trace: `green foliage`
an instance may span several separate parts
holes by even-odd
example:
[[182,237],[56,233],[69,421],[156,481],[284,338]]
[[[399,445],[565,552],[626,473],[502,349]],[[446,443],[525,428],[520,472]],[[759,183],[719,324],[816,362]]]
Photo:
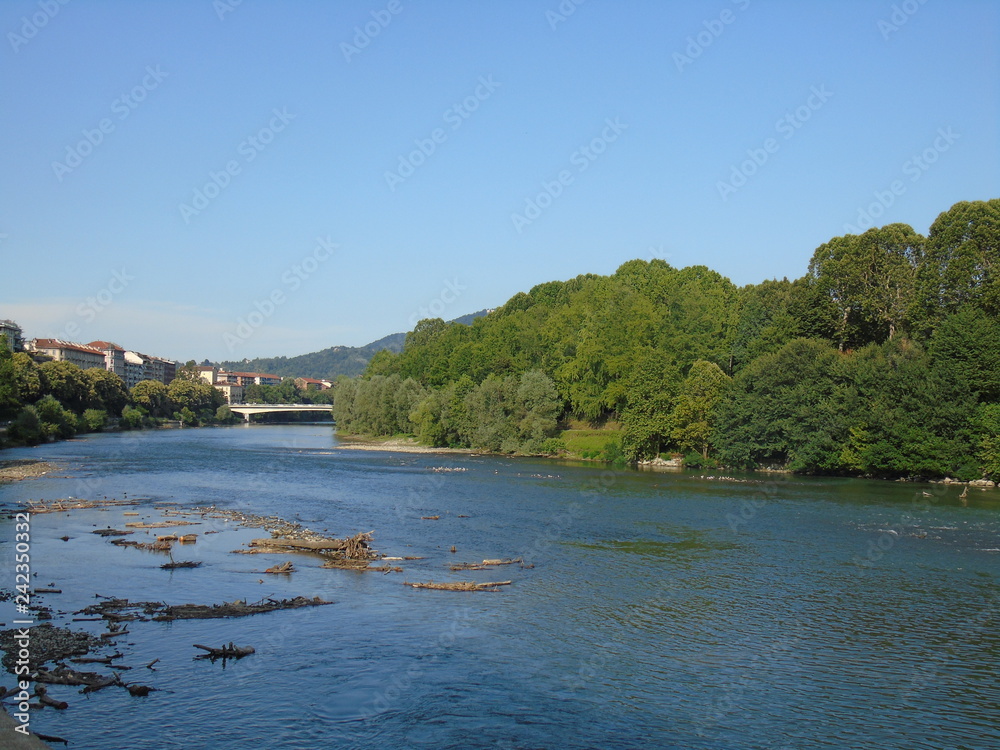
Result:
[[89,405],[91,400],[91,390],[90,381],[83,375],[83,371],[74,364],[63,361],[49,361],[38,365],[38,371],[43,393],[50,395],[67,407],[76,411],[81,411]]
[[[167,398],[174,409],[187,409],[193,414],[208,409],[213,412],[226,401],[220,391],[204,381],[195,381],[178,378],[173,380],[167,388]],[[134,386],[137,388],[141,383]]]
[[986,402],[1000,400],[1000,320],[977,307],[965,307],[943,319],[934,332],[929,344],[930,352],[938,365],[953,372],[964,380],[972,390],[978,391],[980,400]]
[[685,468],[696,470],[715,469],[719,467],[719,462],[712,458],[705,456],[701,453],[693,451],[686,454],[683,460]]
[[848,235],[836,238],[816,249],[809,266],[809,275],[821,291],[829,297],[838,311],[837,340],[842,348],[891,338],[908,323],[907,312],[911,305],[916,287],[917,269],[923,255],[924,238],[906,224],[893,224],[878,228],[873,228],[860,235]]
[[143,380],[132,387],[130,395],[132,402],[145,410],[148,415],[155,418],[169,416],[172,412],[167,386],[160,381],[148,380]]
[[100,432],[104,430],[107,425],[108,415],[106,411],[99,409],[88,409],[83,412],[78,422],[78,427],[80,432]]
[[199,420],[197,416],[191,408],[185,405],[179,412],[175,413],[175,419],[179,420],[182,424],[193,426],[197,425]]
[[29,405],[22,408],[9,428],[8,435],[11,439],[28,445],[35,445],[43,441],[46,437],[40,417],[35,407]]
[[19,411],[23,402],[19,396],[19,391],[15,379],[15,367],[12,356],[6,345],[6,338],[0,344],[0,419],[6,420],[16,415]]
[[71,437],[77,433],[77,417],[73,412],[67,409],[52,395],[46,394],[34,406],[42,425],[42,432],[47,437],[57,437],[63,439]]
[[669,444],[671,434],[675,426],[673,408],[681,377],[677,366],[666,352],[650,348],[640,353],[625,384],[627,403],[621,413],[622,431],[621,442],[623,454],[628,461],[635,461],[658,454],[663,446]]
[[146,415],[142,409],[132,406],[126,406],[122,411],[120,425],[125,429],[137,429],[143,426]]
[[700,451],[703,458],[707,459],[715,417],[715,412],[719,402],[730,382],[730,378],[714,363],[698,360],[692,366],[687,377],[682,384],[673,409],[673,428],[671,435],[676,445],[683,451]]
[[995,317],[1000,315],[1000,198],[987,201],[959,202],[937,217],[930,229],[925,256],[917,275],[918,295],[916,309],[926,330],[932,329],[941,318],[968,306],[975,307]]
[[[402,399],[410,429],[425,443],[508,452],[542,452],[555,420],[622,425],[617,449],[624,460],[635,461],[670,450],[688,454],[688,462],[708,468],[719,460],[732,467],[779,467],[799,472],[965,476],[984,467],[996,473],[1000,436],[975,425],[976,406],[1000,401],[1000,254],[1000,201],[960,203],[938,217],[926,239],[903,223],[832,239],[815,250],[804,278],[767,281],[739,289],[703,265],[678,270],[663,261],[629,260],[610,276],[585,275],[538,285],[469,325],[424,319],[408,335],[401,353],[383,352],[373,359],[363,381],[337,386],[337,420],[343,430],[353,424],[376,435],[399,427],[401,406],[380,391],[391,378],[393,394],[408,377],[414,383]],[[563,433],[569,454],[615,460],[619,454],[585,440],[574,430]],[[552,384],[541,411],[529,405],[520,380],[533,371]]]
[[90,396],[90,403],[93,409],[102,409],[114,414],[118,414],[128,402],[129,394],[121,378],[108,370],[100,368],[90,368],[81,371],[88,384]]
[[774,354],[762,356],[736,376],[718,405],[717,424],[713,440],[718,447],[721,460],[728,465],[746,468],[776,466],[798,471],[837,471],[842,468],[839,456],[848,429],[847,418],[853,407],[850,390],[837,373],[840,365],[838,353],[827,344],[805,339],[796,339]]
[[216,422],[224,424],[236,422],[239,418],[238,415],[234,414],[227,403],[217,408],[214,418]]

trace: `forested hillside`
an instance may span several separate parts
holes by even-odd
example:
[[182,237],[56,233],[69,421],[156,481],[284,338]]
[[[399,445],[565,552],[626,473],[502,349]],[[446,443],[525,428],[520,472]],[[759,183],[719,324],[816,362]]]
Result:
[[622,424],[621,451],[629,461],[677,451],[703,463],[882,476],[1000,477],[1000,200],[958,203],[937,218],[926,237],[900,223],[832,239],[814,251],[805,276],[739,287],[706,266],[675,269],[662,260],[625,262],[612,276],[587,275],[538,285],[470,326],[424,319],[407,336],[402,352],[381,351],[373,357],[362,380],[338,382],[335,416],[342,430],[374,434],[413,433],[434,445],[461,445],[508,452],[556,452],[557,423],[570,417],[598,424],[613,418]]
[[[315,352],[289,357],[283,356],[216,363],[220,368],[232,371],[244,371],[261,372],[288,377],[303,377],[332,380],[342,375],[353,377],[363,373],[372,357],[379,351],[386,350],[397,352],[401,351],[406,337],[406,333],[394,333],[361,347],[335,346]],[[486,309],[455,319],[456,323],[469,324],[478,317],[487,314]]]

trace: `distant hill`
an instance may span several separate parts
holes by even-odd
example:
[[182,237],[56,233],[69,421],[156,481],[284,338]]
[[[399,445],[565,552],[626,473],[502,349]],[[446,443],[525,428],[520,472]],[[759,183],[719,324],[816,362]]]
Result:
[[[288,377],[304,377],[333,380],[340,375],[353,377],[363,373],[373,355],[384,348],[398,353],[403,347],[407,333],[394,333],[361,347],[335,346],[316,352],[290,357],[283,356],[214,363],[222,369],[233,371],[260,372]],[[490,310],[486,309],[457,318],[453,322],[469,325],[474,320],[487,314]]]

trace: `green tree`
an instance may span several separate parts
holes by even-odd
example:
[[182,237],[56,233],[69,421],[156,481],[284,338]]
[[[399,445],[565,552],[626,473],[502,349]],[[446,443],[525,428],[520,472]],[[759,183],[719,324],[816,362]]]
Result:
[[870,229],[861,235],[849,235],[836,238],[816,249],[809,266],[809,274],[839,310],[838,341],[840,348],[893,338],[905,325],[916,287],[917,269],[923,257],[925,239],[906,224],[893,224],[883,227]]
[[90,381],[83,375],[83,371],[77,365],[64,361],[49,361],[38,365],[38,372],[42,386],[42,392],[52,396],[69,409],[80,412],[90,403],[91,397]]
[[975,305],[994,317],[1000,315],[1000,198],[987,201],[959,202],[938,216],[932,225],[928,236],[925,256],[918,275],[918,312],[926,328],[933,328],[939,319],[967,305]]
[[77,428],[77,419],[75,413],[65,408],[53,395],[47,394],[40,399],[34,406],[38,416],[41,421],[43,434],[47,437],[69,438],[76,434]]
[[151,417],[167,417],[172,411],[167,386],[160,381],[148,380],[143,380],[132,387],[130,394],[132,401],[138,406],[142,407]]
[[101,409],[113,414],[119,414],[129,400],[129,394],[125,387],[123,380],[117,375],[103,368],[89,368],[83,371],[83,375],[88,382],[91,406],[96,409]]
[[735,377],[717,407],[715,428],[711,442],[717,447],[720,458],[728,465],[748,468],[775,466],[803,472],[830,472],[842,469],[841,453],[848,436],[848,415],[853,411],[852,392],[841,371],[841,356],[826,343],[797,338],[777,352],[757,359]]
[[[26,352],[15,352],[11,358],[12,370],[11,375],[19,400],[23,403],[32,403],[42,396],[42,384],[37,365]],[[6,378],[0,378],[0,382],[4,382]]]
[[881,476],[938,476],[975,473],[973,425],[976,412],[975,400],[966,383],[952,371],[934,364],[919,346],[905,339],[863,348],[844,361],[845,370],[857,395],[857,406],[850,414],[850,437],[842,454],[845,469]]
[[40,416],[34,406],[29,405],[22,408],[8,430],[8,434],[11,439],[30,445],[35,445],[45,440],[45,434]]
[[213,412],[225,402],[224,396],[214,387],[203,381],[197,382],[179,378],[173,380],[167,388],[167,397],[176,409],[189,409],[193,414],[208,409]]
[[2,340],[0,344],[0,419],[7,420],[18,414],[22,407],[22,403],[16,377],[16,368],[12,355],[6,346],[6,341]]
[[937,363],[962,377],[972,389],[978,391],[981,401],[1000,401],[1000,320],[975,306],[967,306],[943,319],[934,332],[929,345],[930,353]]
[[716,364],[699,359],[693,364],[689,373],[682,384],[674,405],[673,418],[674,427],[670,435],[683,452],[697,451],[707,459],[714,424],[715,410],[731,379]]
[[621,451],[626,459],[633,462],[651,456],[655,458],[670,441],[673,428],[673,405],[680,382],[680,372],[667,352],[652,348],[646,348],[639,353],[632,372],[626,382],[627,404],[621,413],[622,430]]
[[99,432],[103,431],[107,424],[107,420],[108,416],[106,411],[99,409],[86,409],[83,413],[79,422],[84,429],[80,431]]

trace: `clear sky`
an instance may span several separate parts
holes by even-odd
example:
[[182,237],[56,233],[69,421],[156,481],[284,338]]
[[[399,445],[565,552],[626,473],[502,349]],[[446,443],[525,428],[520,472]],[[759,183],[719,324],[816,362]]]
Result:
[[184,361],[299,354],[335,345],[361,345],[434,314],[447,319],[500,303],[540,282],[614,270],[627,259],[661,257],[677,267],[704,263],[739,284],[802,275],[816,246],[867,223],[905,222],[924,234],[936,216],[957,201],[1000,198],[1000,4],[992,0],[907,0],[900,2],[717,0],[702,2],[346,0],[339,2],[7,0],[0,4],[0,134],[0,317],[19,321],[28,337],[113,340],[129,348]]

